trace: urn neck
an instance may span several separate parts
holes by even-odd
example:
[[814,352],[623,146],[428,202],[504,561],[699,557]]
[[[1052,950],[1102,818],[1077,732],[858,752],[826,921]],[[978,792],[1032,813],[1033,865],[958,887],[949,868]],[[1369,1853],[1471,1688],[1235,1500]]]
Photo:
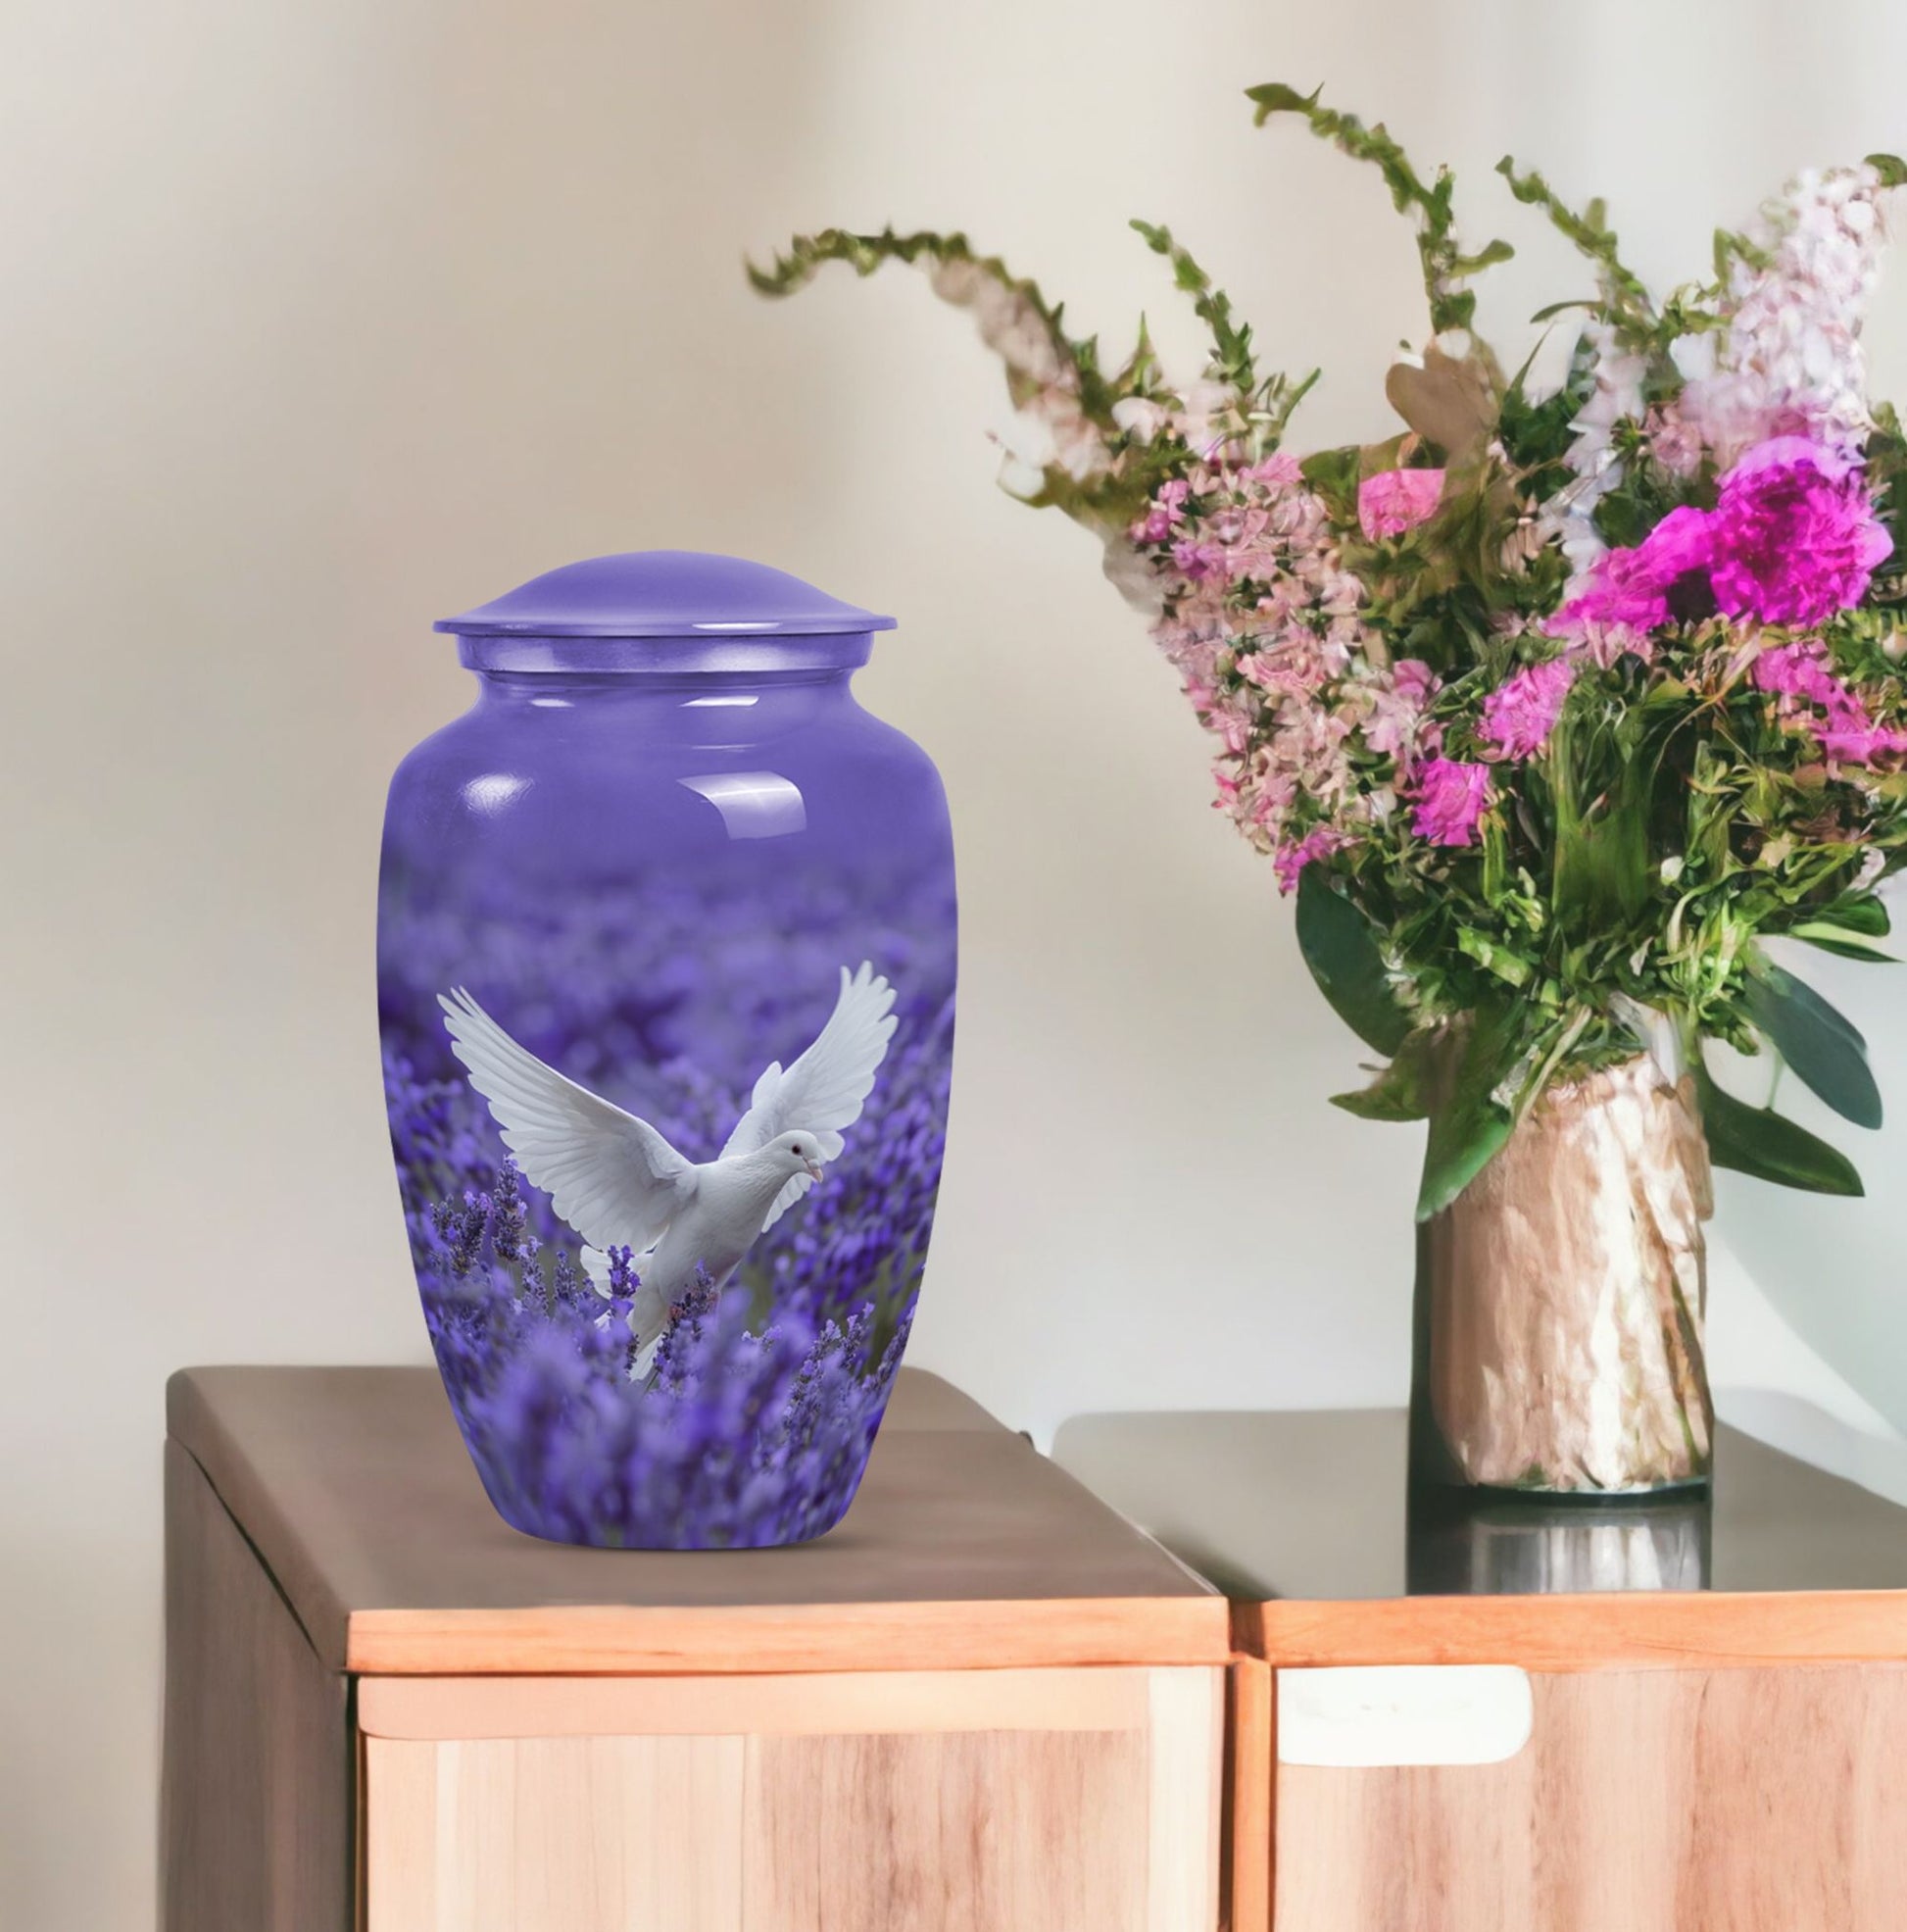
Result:
[[832,635],[750,634],[747,624],[730,628],[707,627],[701,634],[628,637],[467,633],[459,635],[460,662],[476,672],[545,677],[670,679],[747,676],[757,679],[841,677],[869,662],[872,639],[868,632]]
[[857,713],[848,669],[755,671],[638,672],[478,669],[478,711],[518,731],[534,728],[563,731],[566,718],[578,729],[607,729],[650,743],[681,743],[707,746],[758,744]]

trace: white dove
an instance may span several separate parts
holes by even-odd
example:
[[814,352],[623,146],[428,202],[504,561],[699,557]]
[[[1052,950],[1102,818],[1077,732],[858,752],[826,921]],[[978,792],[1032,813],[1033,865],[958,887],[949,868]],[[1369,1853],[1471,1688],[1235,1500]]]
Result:
[[454,1048],[526,1179],[550,1196],[557,1213],[584,1240],[583,1263],[593,1281],[606,1291],[609,1248],[628,1246],[640,1283],[628,1324],[640,1347],[653,1343],[666,1324],[669,1307],[693,1284],[699,1263],[722,1288],[759,1235],[822,1176],[823,1164],[841,1154],[844,1130],[858,1118],[896,1025],[893,987],[864,961],[856,974],[843,966],[837,1005],[818,1037],[789,1067],[772,1062],[756,1082],[749,1106],[714,1162],[691,1164],[654,1126],[564,1076],[511,1038],[463,987],[439,998]]

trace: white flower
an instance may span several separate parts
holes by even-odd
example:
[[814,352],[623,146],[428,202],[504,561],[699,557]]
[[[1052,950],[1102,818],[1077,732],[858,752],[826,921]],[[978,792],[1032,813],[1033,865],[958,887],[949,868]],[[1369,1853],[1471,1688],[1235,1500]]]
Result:
[[1584,330],[1592,358],[1593,388],[1572,425],[1577,434],[1564,460],[1578,478],[1547,501],[1537,525],[1542,541],[1556,537],[1575,573],[1569,596],[1607,548],[1591,521],[1598,502],[1622,480],[1622,468],[1612,445],[1617,423],[1641,417],[1645,408],[1642,385],[1647,366],[1641,357],[1621,347],[1611,325],[1596,322]]
[[1753,241],[1769,256],[1765,268],[1737,260],[1731,274],[1727,329],[1680,339],[1670,352],[1686,382],[1680,407],[1724,469],[1758,440],[1796,432],[1837,445],[1858,444],[1871,426],[1860,333],[1886,233],[1878,197],[1883,191],[1875,169],[1863,168],[1801,174],[1783,200],[1768,209]]
[[1113,420],[1123,431],[1141,443],[1149,443],[1171,420],[1171,412],[1164,403],[1149,398],[1131,396],[1122,398],[1112,406]]

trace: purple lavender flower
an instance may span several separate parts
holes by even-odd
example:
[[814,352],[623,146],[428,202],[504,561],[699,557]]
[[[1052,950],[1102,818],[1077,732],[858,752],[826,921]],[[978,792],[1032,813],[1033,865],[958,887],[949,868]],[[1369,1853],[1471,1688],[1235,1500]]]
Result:
[[[632,1381],[628,1329],[580,1272],[575,1236],[510,1164],[494,1123],[448,1052],[433,990],[459,981],[509,986],[526,1046],[646,1116],[691,1159],[712,1159],[747,1102],[764,1040],[800,1043],[823,1022],[842,956],[845,902],[814,878],[791,877],[781,904],[729,906],[646,883],[586,898],[557,920],[506,880],[450,891],[423,880],[388,913],[384,934],[385,1082],[403,1200],[428,1330],[460,1424],[490,1497],[509,1521],[533,1534],[610,1546],[759,1547],[821,1534],[847,1511],[898,1369],[920,1282],[939,1181],[954,1016],[946,901],[896,883],[890,924],[853,939],[902,990],[896,1036],[847,1150],[820,1186],[773,1225],[720,1294],[700,1284],[672,1313],[649,1374]],[[635,1255],[611,1255],[611,1288],[624,1315],[640,1280]]]

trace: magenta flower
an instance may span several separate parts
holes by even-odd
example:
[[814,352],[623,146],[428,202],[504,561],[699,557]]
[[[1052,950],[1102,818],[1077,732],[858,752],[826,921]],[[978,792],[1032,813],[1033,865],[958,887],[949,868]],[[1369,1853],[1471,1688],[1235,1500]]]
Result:
[[1413,788],[1412,830],[1436,846],[1466,847],[1474,842],[1477,823],[1487,803],[1491,768],[1484,764],[1459,762],[1439,757],[1426,762],[1418,771]]
[[1891,552],[1892,542],[1875,515],[1860,468],[1838,452],[1804,437],[1783,436],[1762,443],[1747,452],[1723,482],[1716,516],[1716,552],[1709,571],[1718,608],[1731,617],[1749,617],[1766,623],[1810,624],[1861,602],[1875,570]]
[[1907,731],[1874,723],[1858,701],[1845,712],[1833,715],[1813,727],[1827,756],[1841,763],[1869,766],[1882,756],[1894,757],[1907,752]]
[[1569,660],[1558,658],[1518,670],[1484,701],[1480,737],[1493,758],[1520,763],[1544,749],[1577,672]]
[[1398,537],[1427,520],[1438,507],[1445,475],[1442,470],[1392,470],[1365,477],[1359,485],[1357,503],[1360,526],[1367,537],[1373,540]]
[[1151,500],[1147,513],[1132,524],[1128,533],[1133,541],[1145,543],[1164,543],[1185,520],[1184,506],[1191,489],[1187,478],[1175,476],[1163,482]]
[[1666,516],[1638,547],[1609,551],[1596,562],[1585,591],[1561,609],[1548,626],[1553,630],[1579,629],[1586,626],[1615,627],[1638,637],[1670,623],[1672,595],[1692,579],[1703,591],[1714,554],[1715,534],[1710,514],[1685,506]]
[[1844,764],[1871,765],[1878,758],[1907,752],[1907,731],[1876,724],[1861,698],[1831,669],[1825,645],[1813,639],[1761,652],[1749,672],[1754,686],[1781,699],[1781,715],[1816,735],[1828,757]]
[[1281,893],[1288,895],[1296,890],[1304,867],[1314,860],[1326,857],[1354,842],[1330,826],[1319,825],[1300,839],[1283,842],[1272,856]]
[[1748,451],[1722,483],[1719,505],[1712,513],[1685,506],[1670,513],[1638,547],[1608,552],[1598,561],[1583,593],[1562,608],[1548,628],[1560,632],[1610,625],[1636,635],[1716,613],[1765,623],[1806,624],[1861,602],[1874,570],[1891,551],[1891,540],[1876,517],[1859,466],[1829,446],[1795,435],[1767,440]]
[[1854,701],[1852,694],[1829,667],[1826,650],[1816,639],[1766,650],[1757,655],[1750,672],[1751,681],[1758,689],[1772,694],[1804,699],[1825,709]]

